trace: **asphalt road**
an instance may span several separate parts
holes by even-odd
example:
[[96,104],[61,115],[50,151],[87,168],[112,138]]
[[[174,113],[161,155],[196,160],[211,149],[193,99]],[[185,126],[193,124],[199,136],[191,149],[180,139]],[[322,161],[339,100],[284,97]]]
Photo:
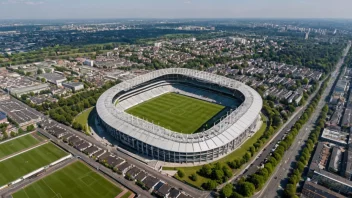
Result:
[[351,44],[344,50],[344,56],[340,60],[336,66],[335,71],[331,75],[330,81],[328,83],[327,87],[324,91],[320,100],[314,112],[305,125],[303,125],[300,131],[289,150],[285,153],[282,159],[280,164],[276,167],[275,171],[269,179],[266,184],[260,192],[252,197],[261,197],[265,198],[269,197],[282,197],[283,188],[285,187],[288,181],[288,174],[290,173],[290,169],[296,160],[296,156],[298,156],[301,149],[305,142],[308,138],[311,130],[313,129],[316,122],[321,112],[321,110],[326,103],[326,99],[329,95],[332,88],[333,88],[334,82],[338,80],[337,76],[344,61],[344,59],[351,46]]

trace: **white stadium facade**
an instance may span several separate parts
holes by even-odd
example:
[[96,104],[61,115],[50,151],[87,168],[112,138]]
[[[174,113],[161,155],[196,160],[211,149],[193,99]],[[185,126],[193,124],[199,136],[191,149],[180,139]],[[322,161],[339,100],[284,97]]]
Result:
[[[235,80],[209,73],[200,71],[182,68],[172,68],[154,71],[123,82],[111,88],[101,95],[96,106],[99,122],[105,129],[121,143],[143,156],[162,161],[174,163],[182,163],[209,162],[224,156],[237,148],[246,139],[255,132],[257,124],[260,123],[260,112],[262,108],[262,98],[255,90],[244,84]],[[226,113],[208,130],[192,134],[184,134],[172,131],[145,120],[140,119],[125,112],[128,108],[169,92],[176,92],[185,95],[231,107],[231,110]]]

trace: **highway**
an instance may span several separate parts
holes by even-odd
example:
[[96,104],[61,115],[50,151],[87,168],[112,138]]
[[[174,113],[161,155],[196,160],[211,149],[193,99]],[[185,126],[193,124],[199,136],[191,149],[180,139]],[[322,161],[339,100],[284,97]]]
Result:
[[280,163],[276,168],[273,174],[268,180],[266,184],[260,192],[252,197],[282,197],[283,188],[286,186],[291,166],[293,165],[296,159],[296,156],[298,156],[302,147],[308,138],[311,131],[314,127],[315,123],[319,116],[323,107],[326,103],[326,99],[329,95],[332,88],[334,84],[338,79],[337,77],[341,67],[344,63],[344,59],[351,47],[351,43],[350,42],[343,54],[343,57],[339,61],[336,66],[334,72],[332,72],[331,77],[328,83],[327,87],[324,91],[320,100],[315,110],[312,115],[306,123],[302,127],[295,139],[292,145],[289,149],[284,155]]

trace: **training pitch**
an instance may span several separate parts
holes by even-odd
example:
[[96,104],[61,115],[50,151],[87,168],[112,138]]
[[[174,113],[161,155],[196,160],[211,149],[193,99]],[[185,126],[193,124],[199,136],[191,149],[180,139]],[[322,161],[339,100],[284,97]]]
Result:
[[68,155],[68,154],[51,143],[47,143],[31,150],[25,152],[0,162],[0,177],[0,186],[7,184],[16,180],[23,176],[49,164],[63,157]]
[[32,184],[13,194],[13,198],[99,198],[111,198],[115,197],[123,191],[112,183],[91,169],[81,162],[77,161]]
[[194,133],[211,119],[225,108],[224,106],[182,95],[175,93],[167,93],[132,107],[125,111],[132,115],[149,121],[155,124],[179,133],[190,134]]
[[30,134],[23,136],[9,141],[4,143],[1,143],[0,146],[0,159],[20,151],[26,149],[39,143],[39,140],[38,140],[31,135],[33,134]]

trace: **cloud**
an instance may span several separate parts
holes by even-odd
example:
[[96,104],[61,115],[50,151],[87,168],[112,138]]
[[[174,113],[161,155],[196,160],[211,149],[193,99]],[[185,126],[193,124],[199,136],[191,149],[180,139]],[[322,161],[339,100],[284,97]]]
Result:
[[188,0],[183,2],[186,4],[192,4],[192,1],[190,0]]
[[4,1],[0,1],[0,4],[4,5],[17,4],[32,5],[40,5],[46,3],[43,1],[38,1],[22,0],[2,0]]

